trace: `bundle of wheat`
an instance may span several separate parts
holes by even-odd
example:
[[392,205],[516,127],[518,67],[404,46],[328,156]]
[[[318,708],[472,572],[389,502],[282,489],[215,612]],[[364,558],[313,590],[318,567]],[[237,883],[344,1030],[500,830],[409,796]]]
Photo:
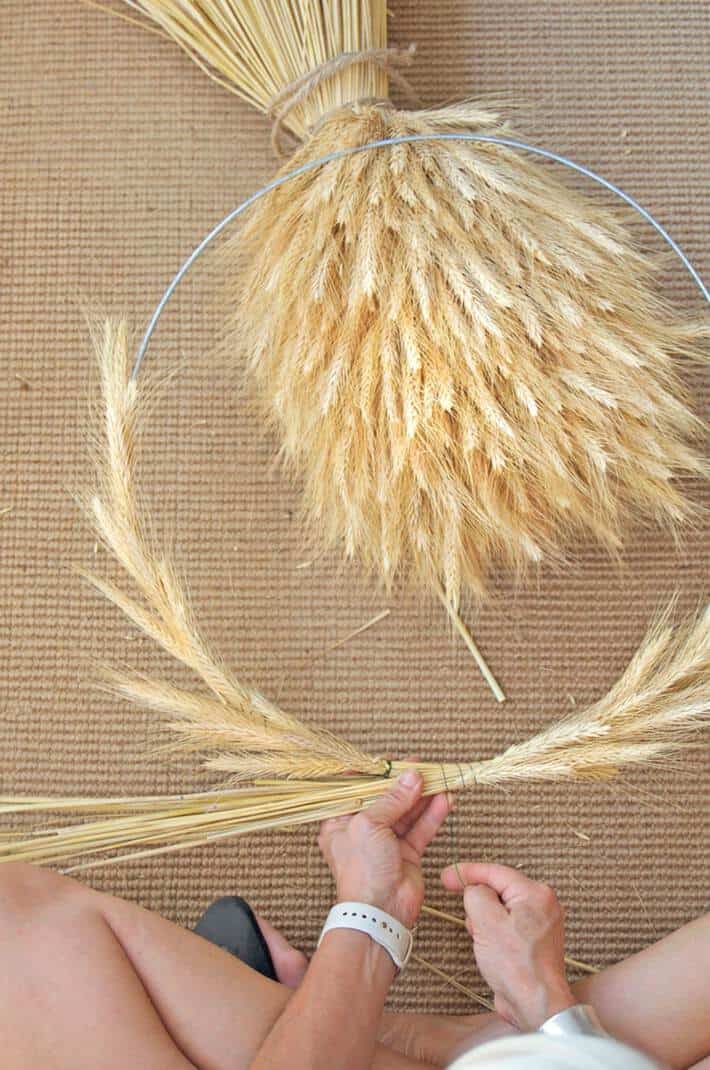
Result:
[[[654,266],[617,212],[589,201],[519,150],[488,141],[511,131],[490,107],[464,103],[430,111],[397,111],[388,99],[388,81],[398,81],[413,52],[387,48],[386,0],[127,0],[145,24],[174,39],[208,74],[275,120],[277,130],[302,142],[288,168],[356,146],[380,144],[378,151],[337,158],[273,190],[254,207],[245,228],[226,243],[223,256],[230,310],[225,341],[231,350],[246,353],[268,417],[282,438],[284,456],[303,480],[305,513],[318,537],[342,548],[389,582],[401,575],[438,592],[455,608],[464,588],[483,598],[495,562],[519,574],[542,560],[562,561],[575,537],[589,534],[617,555],[633,514],[675,528],[691,511],[674,477],[704,470],[693,440],[699,426],[688,406],[675,369],[674,358],[694,354],[703,328],[675,316],[654,290]],[[465,131],[481,134],[482,142],[440,141]],[[382,141],[404,137],[421,139],[382,147]]]
[[[165,716],[176,746],[200,753],[206,766],[234,785],[196,794],[101,799],[0,797],[1,813],[73,812],[87,821],[0,840],[0,861],[78,862],[78,867],[101,864],[100,856],[108,853],[109,861],[177,850],[263,829],[288,827],[362,809],[390,787],[392,777],[409,764],[371,755],[324,729],[306,725],[234,677],[203,641],[178,574],[151,535],[152,528],[139,507],[135,481],[135,433],[144,386],[130,378],[128,337],[125,324],[106,324],[98,338],[104,409],[104,430],[97,491],[85,502],[97,534],[131,580],[138,595],[133,597],[108,581],[90,575],[89,580],[139,628],[203,681],[203,691],[192,691],[139,675],[106,671],[106,688]],[[528,780],[599,779],[615,775],[622,766],[651,762],[691,743],[710,716],[710,607],[696,619],[674,630],[667,611],[654,625],[619,681],[594,705],[567,717],[489,760],[418,763],[427,793]]]

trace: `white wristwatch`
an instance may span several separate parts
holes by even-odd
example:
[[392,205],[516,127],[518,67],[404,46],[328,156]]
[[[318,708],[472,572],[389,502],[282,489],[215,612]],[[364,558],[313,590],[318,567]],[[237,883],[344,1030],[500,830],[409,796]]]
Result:
[[348,928],[364,933],[386,950],[400,971],[405,967],[411,954],[414,934],[393,917],[384,911],[364,903],[356,902],[339,902],[331,909],[319,938],[318,947],[328,931],[338,928]]

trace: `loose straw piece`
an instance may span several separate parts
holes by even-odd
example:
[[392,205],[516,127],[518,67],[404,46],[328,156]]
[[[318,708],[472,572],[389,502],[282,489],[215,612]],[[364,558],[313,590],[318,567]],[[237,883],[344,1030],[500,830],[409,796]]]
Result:
[[588,964],[566,955],[565,959],[565,963],[569,966],[573,968],[589,974],[596,974],[600,972],[600,968]]
[[389,608],[380,612],[367,622],[355,629],[326,649],[325,653],[328,653],[341,647],[357,636],[365,632],[386,618],[392,613]]
[[457,611],[448,599],[442,586],[438,585],[438,594],[450,618],[475,660],[480,671],[496,699],[500,703],[504,702],[506,697],[503,691],[470,632]]
[[327,657],[331,653],[345,645],[353,639],[369,630],[388,617],[391,613],[391,609],[385,609],[363,624],[351,631],[331,645],[315,653],[306,656],[303,660],[304,664],[312,664],[323,658]]
[[447,983],[469,997],[489,1011],[494,1011],[494,1007],[492,1003],[467,986],[463,985],[454,977],[448,974],[437,966],[425,959],[413,952],[411,958],[439,977]]

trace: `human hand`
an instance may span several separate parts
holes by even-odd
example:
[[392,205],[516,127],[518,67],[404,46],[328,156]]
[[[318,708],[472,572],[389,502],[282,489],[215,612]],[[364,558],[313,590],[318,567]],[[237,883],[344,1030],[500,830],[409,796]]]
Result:
[[436,835],[451,809],[449,798],[444,793],[422,800],[423,781],[420,773],[412,769],[400,776],[390,791],[360,813],[326,820],[320,827],[319,845],[335,879],[339,900],[364,902],[386,911],[408,928],[414,925],[422,906],[424,890],[421,861],[424,851]]
[[494,993],[496,1011],[520,1029],[536,1029],[551,1016],[576,1003],[565,976],[563,910],[552,888],[533,881],[513,867],[487,863],[462,863],[445,868],[441,881],[450,892],[463,891],[467,928],[472,937],[474,953],[480,972]]

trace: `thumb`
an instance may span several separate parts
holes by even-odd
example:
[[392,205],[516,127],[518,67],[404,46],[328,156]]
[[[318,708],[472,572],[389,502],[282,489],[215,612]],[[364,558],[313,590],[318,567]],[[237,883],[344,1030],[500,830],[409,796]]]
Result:
[[482,885],[470,885],[466,887],[463,898],[469,931],[473,937],[485,929],[491,930],[510,917],[497,894],[492,888]]
[[422,776],[416,769],[408,770],[400,776],[391,790],[377,800],[366,812],[371,822],[377,826],[391,828],[414,807],[421,797],[423,784]]
[[330,842],[336,832],[347,826],[353,815],[342,815],[336,817],[327,819],[322,822],[320,826],[318,839],[321,849]]

